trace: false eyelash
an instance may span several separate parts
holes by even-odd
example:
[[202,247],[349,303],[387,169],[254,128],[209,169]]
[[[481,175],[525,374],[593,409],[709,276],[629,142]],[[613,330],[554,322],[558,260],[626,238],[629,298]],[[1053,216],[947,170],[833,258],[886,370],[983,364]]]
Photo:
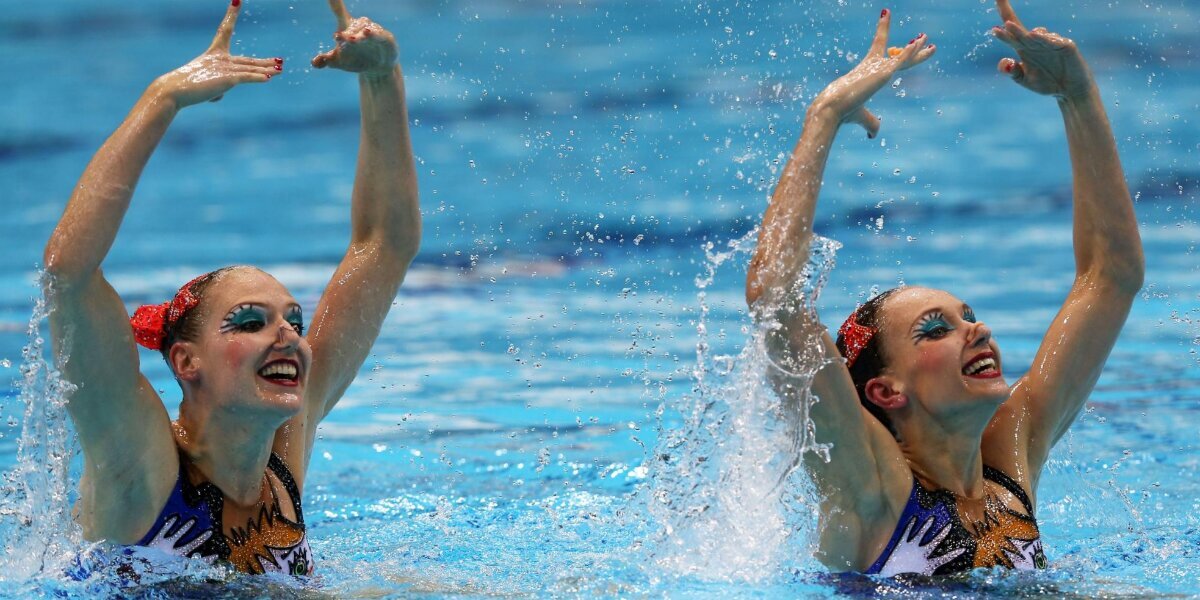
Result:
[[936,328],[926,330],[925,328],[931,323],[936,322],[940,322],[942,327],[948,331],[953,329],[948,324],[943,313],[939,311],[935,311],[926,314],[919,320],[915,327],[916,330],[913,335],[913,340],[916,341],[927,338],[932,331]]
[[976,323],[977,319],[975,314],[973,310],[969,307],[965,307],[963,314],[963,319],[968,322],[972,323]]
[[239,325],[232,322],[232,319],[241,311],[254,308],[254,305],[247,303],[238,305],[231,309],[225,316],[222,321],[222,324],[219,330],[222,333],[227,333],[236,329]]

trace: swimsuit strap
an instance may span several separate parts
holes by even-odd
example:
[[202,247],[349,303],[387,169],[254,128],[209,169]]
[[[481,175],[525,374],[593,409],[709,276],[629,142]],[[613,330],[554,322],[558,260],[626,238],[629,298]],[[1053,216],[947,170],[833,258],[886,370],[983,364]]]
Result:
[[304,525],[304,519],[302,511],[300,492],[293,476],[287,466],[285,461],[274,452],[271,452],[268,463],[268,468],[281,482],[290,499],[296,519],[296,523],[303,527]]
[[1017,482],[1001,471],[987,465],[983,465],[983,472],[984,478],[1000,485],[1015,496],[1021,502],[1030,518],[1034,518],[1034,507],[1028,495],[1025,491]]

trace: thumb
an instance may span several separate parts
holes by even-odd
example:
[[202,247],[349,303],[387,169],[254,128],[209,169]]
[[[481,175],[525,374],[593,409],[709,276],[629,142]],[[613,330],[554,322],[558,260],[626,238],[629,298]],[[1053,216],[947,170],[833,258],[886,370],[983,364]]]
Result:
[[855,123],[861,126],[867,131],[867,135],[869,139],[873,139],[877,135],[881,125],[881,120],[864,107],[860,107],[844,120],[847,122]]
[[999,61],[997,67],[1000,72],[1007,74],[1015,81],[1019,83],[1025,78],[1025,71],[1022,64],[1014,59],[1010,58],[1004,58]]

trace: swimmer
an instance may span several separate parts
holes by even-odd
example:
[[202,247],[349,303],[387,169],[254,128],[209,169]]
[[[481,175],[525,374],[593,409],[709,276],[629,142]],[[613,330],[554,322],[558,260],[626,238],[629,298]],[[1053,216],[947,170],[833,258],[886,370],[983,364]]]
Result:
[[[831,443],[828,462],[810,452],[802,459],[821,496],[821,533],[816,557],[832,570],[889,575],[904,573],[943,575],[979,567],[1042,568],[1047,564],[1036,517],[1038,483],[1050,451],[1082,409],[1123,326],[1144,278],[1144,259],[1135,216],[1111,130],[1095,81],[1073,41],[1043,28],[1026,29],[1007,0],[996,1],[1002,23],[991,32],[1020,57],[1000,60],[999,69],[1021,87],[1055,98],[1064,120],[1073,176],[1075,278],[1026,375],[1007,385],[1001,352],[989,328],[964,301],[942,290],[906,286],[884,292],[856,309],[839,329],[836,343],[792,289],[808,259],[816,201],[834,135],[843,123],[860,124],[873,139],[881,124],[864,104],[900,71],[920,65],[936,51],[923,33],[896,52],[886,50],[891,14],[883,10],[870,51],[854,69],[828,86],[808,108],[801,137],[781,177],[766,213],[747,279],[747,300],[756,319],[777,326],[768,337],[772,385],[784,401],[799,402],[795,373],[807,345],[819,339],[826,357],[843,357],[817,369],[810,388],[819,399],[810,409],[818,442]],[[997,119],[1016,134],[1018,118]]]
[[[329,0],[337,21],[336,47],[313,58],[312,65],[358,73],[362,115],[358,165],[352,194],[350,244],[307,329],[297,300],[275,278],[253,267],[229,267],[195,278],[164,304],[138,308],[131,323],[121,299],[99,268],[117,233],[142,170],[179,109],[222,98],[237,85],[267,82],[283,72],[283,61],[230,55],[230,44],[242,0],[232,1],[210,47],[193,61],[156,79],[86,168],[44,252],[52,336],[63,377],[77,387],[66,404],[83,449],[84,469],[74,513],[86,539],[155,547],[174,554],[228,564],[243,572],[311,575],[314,566],[305,531],[301,497],[318,424],[338,402],[368,354],[418,248],[420,231],[417,184],[408,128],[404,86],[394,35],[365,17],[352,18],[341,0]],[[172,422],[157,392],[141,373],[135,342],[160,351],[183,391],[178,420]],[[262,214],[257,219],[269,228],[274,215]]]

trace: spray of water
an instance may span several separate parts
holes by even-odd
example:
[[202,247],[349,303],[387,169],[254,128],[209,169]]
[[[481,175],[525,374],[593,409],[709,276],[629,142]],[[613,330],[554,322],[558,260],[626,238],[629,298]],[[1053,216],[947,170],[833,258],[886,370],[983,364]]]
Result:
[[53,362],[46,359],[46,343],[40,331],[49,314],[46,302],[38,299],[28,325],[28,343],[23,347],[17,401],[23,410],[22,430],[19,438],[16,467],[4,475],[0,498],[0,533],[3,537],[4,551],[0,559],[0,581],[14,582],[27,580],[40,574],[59,573],[82,545],[81,534],[69,516],[69,463],[75,447],[73,435],[67,424],[66,402],[74,386],[62,379]]
[[[706,246],[705,273],[695,281],[699,290],[698,340],[692,393],[662,408],[680,414],[682,425],[663,434],[649,462],[646,502],[660,530],[651,550],[655,564],[670,573],[727,581],[762,581],[813,568],[812,550],[815,539],[817,501],[810,482],[796,467],[804,453],[812,452],[827,459],[828,447],[816,442],[808,411],[817,399],[810,393],[813,374],[828,361],[815,334],[794,357],[782,363],[768,356],[766,341],[779,324],[760,321],[743,329],[749,338],[737,357],[714,355],[709,348],[706,320],[709,310],[706,290],[722,266],[735,258],[748,259],[758,232],[754,231],[728,244],[727,250],[715,252],[711,243]],[[813,242],[809,262],[792,292],[801,295],[803,309],[811,311],[835,259],[838,242],[818,237]],[[775,390],[786,388],[786,401]]]

